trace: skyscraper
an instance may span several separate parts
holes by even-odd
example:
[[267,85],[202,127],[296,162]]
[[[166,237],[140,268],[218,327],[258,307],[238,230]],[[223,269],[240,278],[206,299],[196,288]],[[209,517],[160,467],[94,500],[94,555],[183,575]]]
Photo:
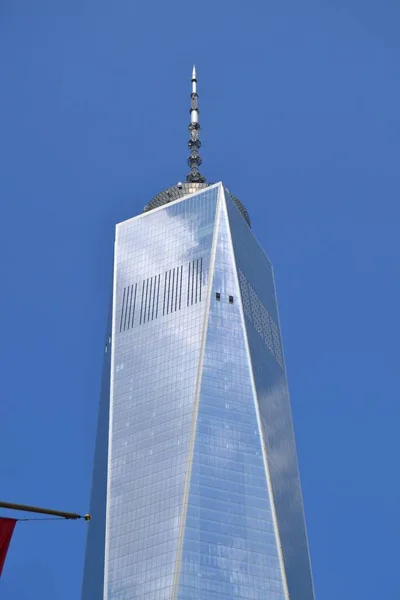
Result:
[[106,344],[91,501],[92,520],[89,525],[82,600],[313,600],[314,595],[272,266],[253,233],[245,206],[221,183],[208,184],[200,171],[199,118],[196,69],[192,74],[189,171],[186,181],[159,193],[139,215],[116,225],[113,290]]

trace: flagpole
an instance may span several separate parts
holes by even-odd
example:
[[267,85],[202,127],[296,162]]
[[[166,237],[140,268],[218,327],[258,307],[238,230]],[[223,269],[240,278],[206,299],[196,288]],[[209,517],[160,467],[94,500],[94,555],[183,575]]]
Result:
[[72,513],[63,511],[55,511],[57,510],[43,508],[20,504],[10,503],[0,501],[0,508],[2,508],[20,511],[31,512],[56,516],[67,519],[83,519],[87,521],[91,520],[90,514],[81,515],[76,513]]

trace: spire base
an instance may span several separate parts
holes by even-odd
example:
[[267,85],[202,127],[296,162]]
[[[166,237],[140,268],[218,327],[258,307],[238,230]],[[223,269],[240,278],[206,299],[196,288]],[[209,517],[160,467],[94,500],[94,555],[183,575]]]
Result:
[[206,183],[206,178],[201,173],[197,172],[198,173],[189,173],[186,177],[186,182],[189,183]]

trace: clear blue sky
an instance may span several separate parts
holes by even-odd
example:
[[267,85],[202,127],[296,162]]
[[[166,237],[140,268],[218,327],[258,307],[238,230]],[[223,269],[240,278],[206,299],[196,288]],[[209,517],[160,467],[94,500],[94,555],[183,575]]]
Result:
[[[398,425],[400,418],[398,359],[400,288],[399,208],[400,104],[400,4],[395,0],[327,0],[162,2],[122,0],[2,0],[0,8],[0,71],[1,313],[0,497],[6,500],[85,512],[88,508],[104,336],[111,275],[114,224],[139,213],[152,196],[185,176],[191,63],[198,67],[204,166],[209,181],[223,180],[248,208],[255,232],[274,262],[316,590],[319,600],[396,600],[400,597]],[[18,524],[0,584],[0,597],[9,600],[71,600],[80,598],[86,524],[80,521]]]

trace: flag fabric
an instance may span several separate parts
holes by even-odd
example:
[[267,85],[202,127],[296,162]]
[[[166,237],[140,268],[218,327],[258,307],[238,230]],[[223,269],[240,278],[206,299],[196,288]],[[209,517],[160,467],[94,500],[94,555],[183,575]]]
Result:
[[16,519],[6,518],[0,517],[0,576],[1,576],[4,564],[9,546],[17,520]]

